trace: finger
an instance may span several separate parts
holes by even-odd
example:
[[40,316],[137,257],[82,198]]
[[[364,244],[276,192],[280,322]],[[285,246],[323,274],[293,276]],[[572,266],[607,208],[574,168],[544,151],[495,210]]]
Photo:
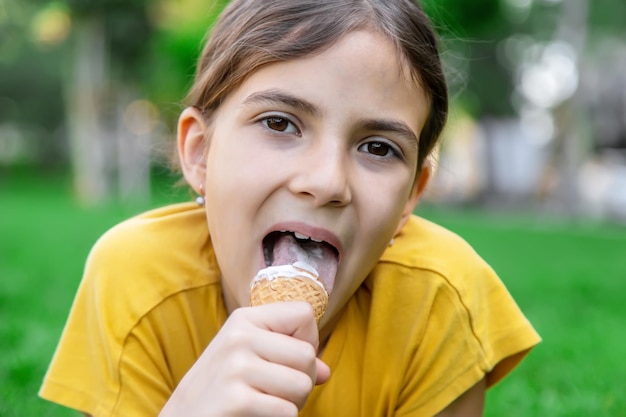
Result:
[[[298,417],[298,408],[293,402],[259,391],[248,385],[237,391],[235,396],[224,396],[219,399],[225,401],[224,407],[220,407],[214,402],[204,400],[203,405],[194,415],[201,416],[235,416],[258,417]],[[184,403],[182,403],[177,413],[169,412],[168,416],[177,417],[183,415],[190,415]]]
[[258,362],[246,377],[248,383],[251,387],[269,395],[281,398],[290,402],[296,405],[298,409],[302,408],[314,386],[314,382],[310,376],[304,373],[288,367],[274,363],[268,362]]
[[316,372],[315,385],[319,385],[325,383],[329,379],[331,374],[330,367],[320,359],[316,357]]
[[287,302],[280,302],[253,307],[254,313],[250,315],[250,320],[258,326],[271,331],[291,336],[310,343],[317,350],[319,342],[319,332],[312,307],[307,302],[301,301]]
[[240,413],[234,413],[237,415],[244,415],[248,417],[298,417],[298,407],[294,403],[279,397],[260,392],[255,392],[252,400],[247,401],[240,398],[237,402],[246,408]]
[[294,337],[272,332],[268,330],[262,330],[256,336],[253,341],[252,350],[261,358],[269,362],[280,364],[294,369],[309,375],[313,381],[315,381],[316,369],[316,357],[317,353],[314,347],[310,343],[294,338]]

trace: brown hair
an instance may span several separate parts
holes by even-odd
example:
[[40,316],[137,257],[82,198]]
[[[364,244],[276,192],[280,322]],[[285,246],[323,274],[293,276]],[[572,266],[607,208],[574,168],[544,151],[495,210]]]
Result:
[[446,121],[448,110],[448,99],[447,88],[439,54],[436,36],[430,22],[418,4],[408,0],[234,0],[223,12],[216,24],[198,62],[194,84],[188,94],[186,104],[197,107],[210,116],[226,96],[242,83],[247,77],[262,66],[271,63],[307,56],[324,50],[332,45],[344,34],[359,29],[375,29],[387,36],[396,46],[402,59],[409,64],[416,82],[420,83],[430,100],[429,116],[419,138],[418,171],[437,142]]

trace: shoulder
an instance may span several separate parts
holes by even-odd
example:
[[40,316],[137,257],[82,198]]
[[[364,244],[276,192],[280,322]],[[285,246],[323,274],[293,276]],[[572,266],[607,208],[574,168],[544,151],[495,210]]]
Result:
[[382,289],[385,293],[404,298],[415,308],[423,309],[425,305],[445,301],[446,310],[457,311],[459,320],[471,327],[482,326],[485,320],[490,320],[489,314],[501,314],[524,321],[522,314],[501,279],[491,267],[472,247],[468,242],[455,233],[441,226],[420,217],[413,216],[403,229],[393,244],[384,254],[367,284],[372,288]]
[[128,322],[135,322],[145,313],[168,297],[182,291],[219,282],[219,275],[208,232],[204,211],[193,204],[176,204],[147,212],[129,219],[115,226],[105,233],[94,245],[87,260],[81,286],[82,292],[87,293],[94,303],[106,306],[107,314],[128,315]]
[[117,406],[126,409],[137,407],[137,393],[153,400],[147,406],[155,408],[164,395],[162,378],[181,378],[225,318],[225,311],[221,310],[221,293],[217,268],[212,252],[204,211],[193,204],[178,204],[146,212],[114,226],[95,243],[87,260],[85,270],[60,342],[41,391],[42,396],[70,407],[91,412],[109,410]]
[[[483,285],[501,284],[499,280],[490,266],[474,249],[467,241],[457,234],[443,227],[425,219],[414,215],[410,219],[395,240],[393,245],[383,254],[380,264],[388,264],[392,271],[398,272],[402,271],[412,280],[426,277],[430,280],[429,284],[446,286],[463,296]],[[420,281],[420,285],[426,284]]]
[[429,268],[442,271],[447,271],[456,266],[461,269],[467,266],[466,263],[477,264],[484,262],[468,242],[457,234],[442,226],[420,217],[413,215],[396,238],[393,245],[386,251],[382,258],[382,262],[393,262],[410,267]]
[[[141,253],[148,251],[171,251],[173,243],[183,244],[186,248],[196,244],[203,244],[208,238],[206,227],[202,228],[206,223],[203,210],[192,204],[184,203],[166,206],[148,211],[121,222],[104,233],[94,246],[92,253],[112,252],[120,254]],[[169,244],[164,239],[170,240]]]
[[88,260],[88,266],[95,266],[111,271],[118,271],[128,275],[130,271],[147,270],[154,272],[165,271],[171,268],[190,269],[201,267],[200,259],[211,261],[212,251],[204,211],[193,204],[182,203],[168,206],[152,210],[131,218],[115,226],[102,235],[91,250]]
[[[456,364],[459,369],[465,366],[476,366],[478,371],[469,382],[475,383],[486,373],[488,385],[492,385],[508,373],[531,347],[538,343],[540,339],[497,274],[483,258],[464,239],[453,232],[422,218],[413,216],[384,255],[366,284],[372,295],[372,308],[377,307],[374,316],[394,316],[409,334],[413,328],[414,342],[424,351],[427,346],[446,346],[453,340],[453,345],[463,346],[462,352],[451,351],[449,358],[458,356]],[[495,369],[503,361],[506,366]]]
[[396,238],[393,244],[386,250],[381,259],[366,281],[365,286],[371,295],[372,321],[382,317],[395,316],[397,325],[405,327],[404,337],[414,340],[406,343],[421,343],[421,338],[425,336],[428,328],[433,320],[441,325],[445,322],[449,328],[440,332],[443,338],[449,332],[455,331],[460,334],[466,334],[470,339],[474,339],[472,328],[481,316],[481,306],[493,301],[493,295],[484,296],[493,287],[505,288],[496,274],[489,266],[463,238],[441,226],[420,217],[412,216]]

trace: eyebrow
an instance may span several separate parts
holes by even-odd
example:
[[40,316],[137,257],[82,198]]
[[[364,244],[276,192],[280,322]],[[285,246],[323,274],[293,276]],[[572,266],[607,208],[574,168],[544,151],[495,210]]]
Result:
[[[247,106],[261,104],[282,104],[308,113],[314,116],[321,116],[322,112],[317,106],[308,101],[277,89],[267,90],[256,92],[245,98],[242,104]],[[394,133],[402,137],[412,146],[413,145],[417,151],[419,140],[413,130],[404,123],[396,120],[384,119],[361,119],[358,124],[365,130],[369,130]]]
[[359,124],[367,130],[379,131],[384,132],[389,132],[398,135],[406,140],[408,144],[416,150],[418,149],[419,138],[418,138],[411,128],[404,123],[396,120],[380,119],[362,119]]
[[243,105],[253,105],[266,103],[271,104],[282,104],[310,114],[316,116],[320,116],[322,112],[319,108],[310,102],[279,90],[273,89],[253,93],[243,101]]

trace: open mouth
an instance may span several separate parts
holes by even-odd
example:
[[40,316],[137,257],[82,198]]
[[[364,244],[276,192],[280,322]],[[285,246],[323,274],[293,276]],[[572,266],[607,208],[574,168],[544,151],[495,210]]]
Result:
[[339,258],[339,251],[332,245],[324,241],[315,240],[309,237],[296,232],[286,231],[276,231],[268,234],[263,241],[263,250],[266,266],[290,265],[296,262],[300,262],[305,263],[314,268],[318,273],[329,294],[334,284]]

